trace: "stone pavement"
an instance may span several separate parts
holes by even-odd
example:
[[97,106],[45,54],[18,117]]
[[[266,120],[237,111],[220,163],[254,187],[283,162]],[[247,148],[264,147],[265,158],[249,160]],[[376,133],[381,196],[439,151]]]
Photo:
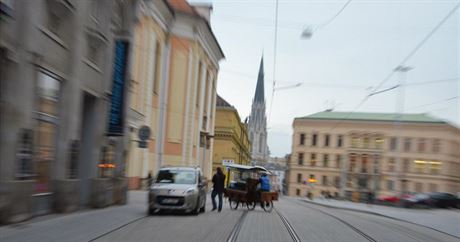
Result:
[[405,208],[393,207],[378,205],[369,205],[362,203],[357,203],[349,201],[343,201],[328,199],[316,199],[312,200],[306,199],[300,199],[306,202],[323,206],[350,210],[374,214],[388,217],[413,223],[428,227],[437,230],[459,237],[460,237],[460,209],[425,209]]
[[21,223],[0,227],[0,241],[48,241],[61,241],[65,242],[80,241],[88,241],[123,225],[127,223],[146,216],[147,191],[130,191],[128,204],[123,206],[113,206],[102,209],[90,209],[68,214],[54,214],[37,218]]

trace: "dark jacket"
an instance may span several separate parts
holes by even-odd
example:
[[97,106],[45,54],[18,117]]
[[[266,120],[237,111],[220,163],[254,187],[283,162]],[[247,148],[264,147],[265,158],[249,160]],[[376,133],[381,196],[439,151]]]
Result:
[[218,193],[223,193],[224,191],[224,186],[225,176],[226,175],[217,173],[213,176],[212,181],[214,185],[213,186],[213,190],[217,192]]

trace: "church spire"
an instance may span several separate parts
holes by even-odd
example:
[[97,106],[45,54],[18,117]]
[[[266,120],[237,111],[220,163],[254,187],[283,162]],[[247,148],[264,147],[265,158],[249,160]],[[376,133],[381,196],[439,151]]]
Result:
[[264,93],[264,75],[263,60],[263,56],[262,56],[260,64],[258,77],[256,89],[254,98],[254,102],[257,103],[263,103],[265,102]]

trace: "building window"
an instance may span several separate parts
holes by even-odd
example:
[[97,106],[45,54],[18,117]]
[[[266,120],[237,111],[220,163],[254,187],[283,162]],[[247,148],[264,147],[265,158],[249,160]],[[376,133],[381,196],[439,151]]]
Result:
[[390,142],[390,149],[391,151],[395,151],[397,148],[397,138],[395,137],[391,137]]
[[301,134],[300,135],[299,144],[302,145],[306,144],[305,143],[305,134],[303,133]]
[[328,134],[325,135],[324,145],[325,147],[329,147],[329,145],[330,135]]
[[356,163],[356,155],[354,154],[350,154],[349,158],[350,160],[349,168],[349,172],[353,172],[355,171]]
[[340,177],[339,176],[335,176],[334,181],[334,186],[337,188],[341,187],[340,186]]
[[361,173],[367,173],[367,155],[363,154],[361,157]]
[[366,138],[363,138],[363,147],[365,148],[369,148],[370,141],[368,137],[364,137]]
[[423,184],[420,182],[416,182],[415,185],[415,191],[418,192],[423,192]]
[[311,156],[310,164],[312,167],[316,166],[316,154],[314,153],[312,153]]
[[390,172],[395,172],[395,159],[393,158],[389,158],[388,162],[387,171]]
[[304,161],[304,153],[298,153],[298,165],[303,165]]
[[380,138],[376,138],[375,141],[375,145],[376,149],[382,149],[383,147],[384,139]]
[[424,173],[425,171],[426,164],[427,162],[423,160],[414,160],[416,172],[419,173]]
[[340,168],[341,160],[342,156],[339,154],[337,154],[336,157],[336,166],[334,167],[339,168]]
[[373,164],[374,174],[378,174],[380,169],[379,168],[379,155],[374,155],[374,162]]
[[40,193],[50,191],[51,173],[52,169],[51,165],[55,159],[55,152],[58,116],[59,111],[58,108],[60,89],[61,84],[58,80],[49,75],[45,74],[45,72],[39,72],[37,86],[38,97],[39,97],[37,104],[38,120],[35,130],[35,177],[35,192]]
[[297,183],[302,183],[302,174],[298,173],[297,176]]
[[352,148],[358,148],[359,146],[359,138],[355,137],[352,137],[351,144]]
[[337,142],[337,147],[339,147],[339,148],[343,146],[343,136],[342,135],[338,135]]
[[16,178],[20,180],[32,179],[34,174],[33,165],[33,161],[32,157],[33,153],[32,151],[33,143],[33,134],[32,130],[28,129],[22,129],[19,133],[18,149],[16,152],[16,158],[18,163],[17,165]]
[[323,154],[323,167],[328,167],[328,164],[329,158],[328,154]]
[[323,175],[322,178],[322,184],[323,186],[327,186],[328,184],[328,180],[327,176]]
[[404,150],[405,152],[409,152],[411,149],[411,138],[405,138],[404,141]]
[[438,190],[438,185],[433,183],[431,183],[430,182],[429,187],[430,192],[437,192]]
[[437,161],[431,161],[429,162],[430,166],[430,172],[431,174],[435,174],[435,175],[440,173],[441,166],[441,162]]
[[433,142],[432,152],[435,153],[439,153],[440,151],[441,146],[440,141],[439,139],[434,139]]
[[348,188],[352,188],[353,187],[353,183],[352,178],[351,176],[347,176],[346,181],[346,187]]
[[425,152],[426,148],[425,145],[426,147],[426,140],[424,138],[420,138],[422,139],[419,139],[418,144],[418,152]]
[[393,191],[394,187],[394,182],[391,180],[387,180],[387,190]]
[[403,162],[403,173],[409,173],[410,171],[410,163],[409,159],[404,159]]
[[296,195],[299,196],[300,196],[300,189],[296,189]]
[[317,134],[313,134],[312,137],[312,146],[316,146],[317,144]]

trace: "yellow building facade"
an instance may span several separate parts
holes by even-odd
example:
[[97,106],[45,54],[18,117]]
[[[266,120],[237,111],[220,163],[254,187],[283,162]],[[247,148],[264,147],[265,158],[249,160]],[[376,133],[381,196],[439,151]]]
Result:
[[217,167],[222,167],[223,161],[228,162],[232,162],[235,164],[249,165],[251,160],[250,151],[250,145],[246,125],[241,122],[239,115],[236,109],[219,96],[217,96],[215,130],[213,157],[213,169],[214,173]]
[[[151,172],[153,176],[161,166],[199,166],[205,175],[209,180],[212,170],[211,158],[213,143],[217,77],[219,66],[219,61],[224,57],[219,45],[209,26],[209,16],[212,6],[202,5],[195,7],[182,0],[166,1],[145,1],[140,4],[141,17],[135,28],[135,44],[133,54],[133,64],[131,70],[131,98],[129,114],[129,123],[131,140],[129,152],[126,156],[126,173],[129,179],[129,188],[134,189],[141,187],[141,181]],[[147,148],[140,148],[138,133],[142,126],[150,127],[151,135],[147,142]]]

